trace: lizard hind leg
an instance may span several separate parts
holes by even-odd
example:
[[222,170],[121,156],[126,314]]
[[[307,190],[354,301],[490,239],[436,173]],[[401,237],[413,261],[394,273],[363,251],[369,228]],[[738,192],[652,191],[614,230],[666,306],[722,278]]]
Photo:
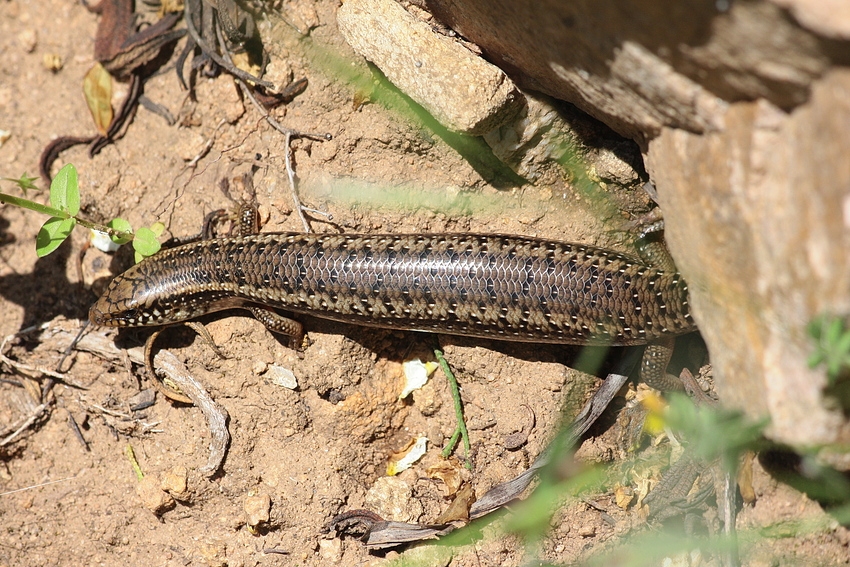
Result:
[[248,309],[269,331],[289,337],[290,344],[290,348],[297,351],[303,350],[304,334],[303,325],[297,321],[279,314],[267,308],[254,306],[248,307]]

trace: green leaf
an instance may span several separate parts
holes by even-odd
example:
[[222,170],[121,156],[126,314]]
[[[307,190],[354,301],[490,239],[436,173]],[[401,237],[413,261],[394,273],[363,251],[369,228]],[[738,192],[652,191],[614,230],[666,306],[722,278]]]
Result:
[[835,344],[835,349],[837,354],[841,359],[846,360],[848,353],[850,353],[850,332],[844,329],[842,329],[843,334],[838,338]]
[[160,250],[161,246],[154,231],[146,227],[141,227],[135,234],[133,241],[133,247],[135,251],[135,257],[137,262],[144,258],[154,255]]
[[843,321],[837,317],[831,320],[824,320],[824,324],[826,328],[826,331],[823,336],[823,340],[829,345],[833,345],[838,342],[844,330]]
[[49,254],[58,248],[71,233],[76,223],[76,219],[72,218],[65,219],[57,217],[52,217],[45,222],[38,233],[36,243],[37,253],[38,257],[43,257]]
[[29,177],[24,173],[16,182],[20,188],[21,188],[25,195],[27,190],[31,189],[36,191],[40,191],[40,188],[36,187],[33,182],[39,178],[35,177]]
[[165,225],[161,222],[154,222],[150,227],[151,230],[155,235],[158,239],[162,235],[165,229]]
[[[107,226],[117,231],[133,234],[133,229],[129,222],[122,218],[117,217],[106,224]],[[115,235],[110,236],[111,240],[117,244],[125,244],[129,242],[134,238],[130,237],[123,237]]]
[[77,172],[73,164],[66,164],[58,173],[51,183],[50,192],[50,202],[53,207],[64,211],[73,216],[79,212],[80,206],[80,201]]
[[34,190],[39,191],[41,190],[32,183],[38,178],[36,177],[29,177],[24,173],[19,179],[7,178],[2,178],[2,180],[11,182],[16,184],[23,192],[26,197],[27,195],[27,190]]
[[835,385],[836,380],[850,367],[850,328],[845,317],[829,315],[819,315],[809,324],[808,331],[815,340],[814,348],[808,359],[811,369],[821,365],[826,365],[826,373],[831,385]]

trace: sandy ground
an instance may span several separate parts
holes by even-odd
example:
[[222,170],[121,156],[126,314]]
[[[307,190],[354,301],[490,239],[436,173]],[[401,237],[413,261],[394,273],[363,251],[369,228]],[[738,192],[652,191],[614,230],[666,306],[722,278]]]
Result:
[[[479,493],[522,472],[543,449],[564,417],[574,414],[599,382],[571,369],[576,349],[371,330],[306,318],[310,345],[299,355],[248,315],[230,314],[206,318],[210,333],[228,357],[222,360],[189,331],[170,331],[158,343],[176,353],[230,415],[231,445],[221,472],[209,479],[197,471],[208,459],[209,432],[199,410],[160,398],[146,410],[130,411],[138,393],[151,386],[137,366],[82,351],[65,363],[74,385],[55,385],[50,411],[0,453],[0,565],[355,565],[384,563],[399,552],[371,553],[357,540],[322,533],[330,518],[346,510],[368,507],[388,519],[428,523],[447,507],[445,484],[426,474],[455,425],[449,389],[439,371],[422,390],[400,401],[402,360],[427,354],[437,340],[460,378],[473,445],[474,469],[461,474]],[[290,128],[333,135],[332,142],[293,141],[300,196],[307,206],[333,214],[332,222],[314,215],[314,231],[376,232],[467,231],[516,233],[618,247],[613,230],[629,215],[607,218],[556,174],[535,186],[521,185],[489,156],[467,158],[409,114],[374,103],[332,69],[344,60],[347,71],[370,77],[370,70],[346,47],[335,26],[336,2],[300,0],[281,7],[288,20],[315,23],[309,38],[302,38],[278,18],[262,25],[277,77],[308,77],[308,90],[273,115]],[[125,137],[91,160],[82,146],[64,153],[60,161],[78,168],[84,215],[98,221],[121,215],[137,226],[161,220],[173,236],[197,234],[206,212],[234,205],[219,188],[221,178],[235,179],[255,165],[256,198],[269,218],[263,231],[300,231],[286,178],[284,137],[265,124],[227,76],[197,79],[197,102],[189,99],[171,70],[146,81],[145,93],[179,117],[177,127],[141,108]],[[0,177],[34,174],[42,147],[58,135],[88,135],[95,132],[81,93],[82,77],[91,65],[97,17],[71,0],[1,0],[0,5],[0,128],[12,134],[0,150]],[[0,210],[0,337],[17,334],[3,353],[26,364],[54,368],[97,295],[80,277],[79,259],[88,235],[81,229],[53,255],[37,260],[33,240],[44,218],[4,206]],[[849,563],[848,535],[802,495],[777,483],[756,467],[756,504],[744,508],[738,523],[746,565],[840,565]],[[616,507],[612,488],[594,498],[599,509],[584,502],[567,503],[552,519],[550,533],[538,544],[525,546],[519,537],[499,535],[499,523],[484,529],[485,539],[425,565],[533,565],[538,560],[572,564],[614,545],[636,524],[631,512]],[[5,428],[29,415],[38,404],[27,385],[39,385],[0,365],[0,424]],[[188,481],[172,508],[157,515],[150,510],[125,449],[131,445],[149,484]],[[599,426],[580,452],[584,460],[605,463],[626,458],[615,429]],[[389,456],[420,435],[428,438],[426,457],[395,478],[385,476]],[[530,406],[537,420],[526,445],[508,452],[503,439],[526,425]],[[642,193],[608,190],[633,215],[649,206]],[[294,390],[275,385],[269,370],[274,364],[292,370],[299,384]],[[122,348],[143,344],[147,331],[121,333],[116,340]],[[86,275],[98,264],[119,264],[87,250],[82,263]],[[252,531],[246,524],[257,510],[269,509],[269,521]],[[46,69],[42,60],[54,54],[64,63],[58,73]],[[803,532],[781,528],[803,518],[813,520]],[[69,415],[80,425],[85,447],[71,431]]]

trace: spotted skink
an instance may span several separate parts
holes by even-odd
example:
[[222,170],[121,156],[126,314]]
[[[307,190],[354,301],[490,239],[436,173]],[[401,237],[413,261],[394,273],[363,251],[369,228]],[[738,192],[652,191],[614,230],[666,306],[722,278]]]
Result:
[[89,312],[94,324],[121,327],[166,325],[192,319],[208,313],[233,308],[248,308],[271,329],[300,339],[301,325],[272,313],[271,308],[371,327],[402,329],[526,342],[621,346],[645,344],[696,330],[689,306],[687,285],[678,273],[654,268],[634,257],[597,247],[521,236],[482,234],[312,234],[268,233],[201,241],[172,248],[146,259],[115,278]]

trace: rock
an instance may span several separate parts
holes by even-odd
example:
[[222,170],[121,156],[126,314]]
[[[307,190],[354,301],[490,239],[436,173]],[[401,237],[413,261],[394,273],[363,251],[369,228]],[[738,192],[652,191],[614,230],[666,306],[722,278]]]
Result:
[[227,547],[225,543],[221,541],[212,539],[207,541],[203,541],[197,544],[194,558],[197,562],[210,567],[224,567],[230,564],[227,559]]
[[179,156],[184,161],[189,162],[198,159],[208,151],[209,141],[199,133],[187,130],[180,138],[178,144],[174,149],[175,154]]
[[726,117],[724,130],[703,135],[667,128],[650,144],[648,165],[655,180],[667,222],[667,238],[679,266],[693,290],[691,297],[702,333],[709,344],[718,392],[725,403],[744,409],[750,417],[771,416],[770,436],[795,445],[850,442],[850,428],[840,409],[825,399],[826,376],[822,368],[808,368],[807,359],[815,347],[805,328],[819,313],[850,314],[850,262],[846,259],[850,243],[850,162],[846,159],[850,141],[850,72],[837,69],[813,86],[811,100],[788,114],[766,101],[733,104]]
[[36,29],[24,28],[18,34],[17,38],[20,45],[26,53],[30,53],[34,52],[38,44],[38,35]]
[[[721,127],[726,102],[764,97],[780,108],[790,108],[806,99],[809,83],[825,71],[829,63],[830,44],[822,42],[771,1],[717,3],[713,0],[676,5],[658,1],[607,2],[543,0],[536,2],[516,2],[509,0],[427,0],[428,7],[441,21],[481,47],[488,59],[507,71],[521,87],[539,91],[574,104],[625,136],[639,141],[656,136],[664,125],[696,132]],[[829,15],[840,22],[848,19],[834,13],[847,11],[846,4]]]
[[188,481],[188,471],[186,467],[181,465],[176,465],[162,477],[160,488],[176,498],[181,499],[187,497]]
[[641,155],[637,146],[632,142],[622,138],[602,124],[577,110],[543,95],[523,92],[526,102],[522,110],[514,118],[483,136],[495,155],[522,177],[531,181],[538,181],[547,169],[555,169],[561,174],[563,170],[559,162],[569,153],[581,155],[594,178],[627,186],[638,184],[644,175]]
[[413,497],[412,486],[400,477],[393,477],[379,477],[369,490],[365,498],[364,507],[374,511],[387,520],[407,522],[416,522],[423,513],[423,505]]
[[328,539],[322,539],[318,540],[318,554],[323,561],[337,564],[341,559],[343,553],[342,546],[342,540],[338,538]]
[[337,18],[339,28],[348,43],[359,53],[378,67],[390,81],[450,129],[473,135],[481,135],[499,126],[514,116],[521,108],[523,101],[511,80],[502,71],[471,52],[455,40],[434,32],[429,25],[415,18],[394,0],[347,0],[339,10]]
[[285,58],[274,57],[268,64],[263,78],[268,81],[274,84],[279,90],[285,88],[293,82],[294,74],[290,61]]
[[271,501],[270,496],[264,492],[263,493],[250,495],[246,498],[243,506],[247,519],[246,523],[251,528],[255,528],[268,522],[270,518],[270,513]]
[[230,125],[235,123],[244,115],[245,110],[239,89],[232,77],[223,73],[221,76],[210,82],[210,88],[207,94],[211,100],[216,100],[220,107],[224,109],[224,118]]
[[298,387],[297,379],[292,370],[283,366],[274,364],[269,366],[265,376],[274,384],[293,390]]
[[[570,102],[640,144],[668,226],[666,235],[678,266],[689,283],[695,316],[710,350],[718,392],[724,404],[743,409],[750,418],[770,417],[768,435],[778,442],[808,445],[850,442],[850,424],[839,400],[829,398],[824,368],[809,369],[807,359],[815,347],[805,327],[818,315],[850,316],[850,159],[850,71],[850,4],[792,0],[737,2],[702,1],[673,6],[660,0],[589,2],[485,0],[427,0],[427,6],[438,19],[481,47],[486,57],[507,71],[518,84]],[[825,457],[837,467],[850,470],[850,457],[833,455]]]
[[139,483],[136,488],[137,494],[143,506],[151,511],[158,516],[169,510],[175,506],[175,502],[171,495],[162,490],[161,486],[161,482],[157,475],[151,474],[147,474]]
[[847,8],[847,4],[842,0],[774,0],[775,4],[787,8],[795,19],[805,27],[828,38],[850,40],[850,12]]

